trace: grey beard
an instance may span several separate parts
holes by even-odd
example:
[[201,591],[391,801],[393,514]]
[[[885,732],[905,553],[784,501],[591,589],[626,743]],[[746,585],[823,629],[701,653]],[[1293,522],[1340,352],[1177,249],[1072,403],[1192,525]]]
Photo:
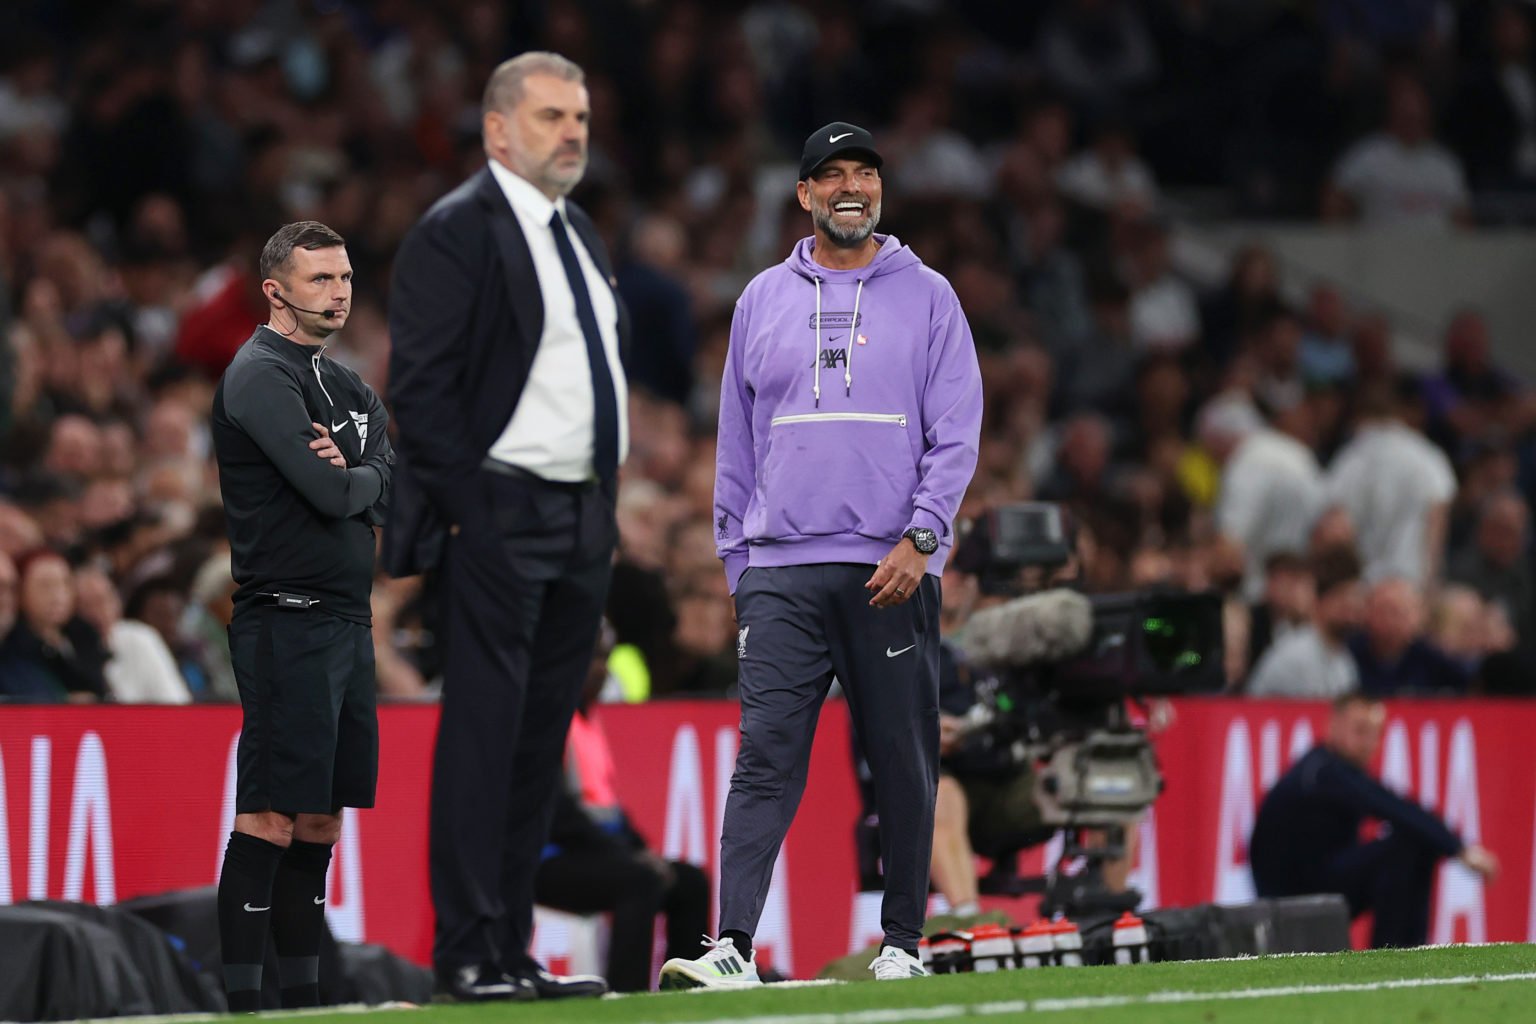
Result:
[[880,217],[880,208],[878,204],[869,206],[867,218],[859,224],[850,224],[838,221],[829,207],[813,212],[813,225],[824,233],[830,242],[842,248],[856,248],[869,239],[878,224]]
[[568,178],[562,176],[554,170],[555,158],[551,158],[541,169],[541,175],[542,183],[562,196],[568,195],[580,182],[584,176],[587,165],[587,159],[584,154],[580,167]]

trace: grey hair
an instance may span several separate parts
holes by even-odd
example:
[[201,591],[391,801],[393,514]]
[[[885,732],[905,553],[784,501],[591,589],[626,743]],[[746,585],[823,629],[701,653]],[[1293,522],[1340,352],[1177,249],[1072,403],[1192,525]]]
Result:
[[585,74],[581,67],[564,56],[548,51],[529,51],[502,62],[492,73],[486,85],[482,102],[482,115],[492,112],[507,112],[517,106],[523,98],[525,80],[532,75],[544,75],[584,84]]

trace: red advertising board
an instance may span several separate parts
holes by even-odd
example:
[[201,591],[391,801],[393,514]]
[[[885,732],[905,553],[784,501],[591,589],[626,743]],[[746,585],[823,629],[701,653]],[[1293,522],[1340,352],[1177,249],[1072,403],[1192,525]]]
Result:
[[[240,714],[228,707],[10,707],[0,710],[0,904],[47,896],[110,903],[142,895],[214,882],[233,806],[233,752]],[[1523,747],[1536,732],[1536,706],[1516,703],[1400,702],[1391,705],[1380,770],[1386,782],[1445,816],[1462,835],[1491,847],[1503,859],[1503,874],[1488,885],[1452,862],[1440,868],[1431,941],[1536,941],[1536,768]],[[1193,700],[1178,702],[1176,722],[1157,741],[1168,789],[1141,827],[1141,855],[1134,878],[1152,906],[1251,899],[1245,844],[1262,790],[1326,727],[1326,708],[1311,704]],[[432,919],[426,881],[426,820],[435,707],[399,706],[381,709],[382,756],[378,808],[347,815],[332,874],[328,915],[338,937],[382,943],[421,963],[429,960]],[[790,976],[811,976],[827,961],[878,938],[878,896],[857,894],[852,832],[858,815],[843,707],[832,702],[823,713],[805,798],[778,864],[757,939],[767,959]],[[728,703],[688,702],[602,708],[601,716],[614,747],[620,796],[652,843],[666,854],[716,869],[719,827],[736,747],[736,706]],[[554,939],[541,952],[557,961],[563,954]],[[1045,852],[1036,850],[1023,866],[1037,869]]]

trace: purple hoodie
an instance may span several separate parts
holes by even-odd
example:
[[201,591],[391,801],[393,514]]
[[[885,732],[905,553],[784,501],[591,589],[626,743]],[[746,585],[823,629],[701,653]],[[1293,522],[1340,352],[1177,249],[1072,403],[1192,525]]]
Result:
[[976,466],[982,410],[981,381],[972,335],[953,288],[893,236],[875,236],[883,243],[870,265],[853,270],[830,270],[811,259],[814,238],[802,239],[784,263],[762,272],[746,287],[735,308],[720,403],[715,494],[717,552],[723,560],[731,593],[747,567],[843,562],[876,564],[912,525],[935,530],[941,545],[928,562],[928,573],[940,576],[953,540],[953,518]]

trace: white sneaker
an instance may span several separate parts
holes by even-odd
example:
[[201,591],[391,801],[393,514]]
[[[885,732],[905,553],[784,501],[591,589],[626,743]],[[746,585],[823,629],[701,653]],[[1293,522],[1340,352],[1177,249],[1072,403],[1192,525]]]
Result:
[[929,976],[930,972],[924,967],[919,959],[896,947],[885,945],[870,966],[877,981],[887,981]]
[[660,969],[659,988],[663,990],[694,988],[744,988],[762,984],[755,963],[755,950],[750,958],[744,957],[737,951],[731,938],[713,939],[705,935],[703,945],[709,949],[702,957],[693,960],[678,958],[669,959]]

